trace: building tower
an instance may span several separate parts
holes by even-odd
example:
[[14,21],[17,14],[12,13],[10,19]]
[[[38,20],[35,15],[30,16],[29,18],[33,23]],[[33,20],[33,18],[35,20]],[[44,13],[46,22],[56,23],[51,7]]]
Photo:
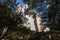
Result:
[[35,20],[34,21],[36,32],[48,31],[49,31],[49,29],[44,21],[41,17],[39,13],[35,13],[34,18]]

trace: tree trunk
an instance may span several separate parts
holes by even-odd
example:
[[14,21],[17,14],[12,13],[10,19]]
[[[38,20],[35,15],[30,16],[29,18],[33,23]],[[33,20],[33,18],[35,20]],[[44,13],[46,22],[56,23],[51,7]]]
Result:
[[0,37],[0,40],[3,39],[6,34],[8,30],[8,27],[6,25],[3,29],[2,33]]

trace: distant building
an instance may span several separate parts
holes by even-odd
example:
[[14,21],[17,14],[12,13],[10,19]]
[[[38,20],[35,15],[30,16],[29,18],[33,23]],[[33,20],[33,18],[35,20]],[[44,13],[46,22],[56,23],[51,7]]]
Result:
[[42,20],[38,13],[34,16],[36,17],[35,21],[36,23],[35,24],[35,28],[37,32],[41,32],[42,31],[41,27],[40,23],[41,25],[41,20]]
[[30,15],[25,15],[25,19],[26,18],[29,20],[25,22],[28,22],[24,24],[26,25],[25,26],[29,27],[30,29],[36,32],[42,32],[42,31],[46,32],[50,30],[47,26],[46,24],[39,14],[38,12],[35,16],[35,18],[33,18],[33,15],[28,16]]
[[[28,5],[25,4],[23,7],[20,7],[20,5],[17,5],[17,7],[16,7],[16,12],[17,14],[20,14],[20,11],[23,16],[23,19],[25,21],[24,26],[26,26],[27,28],[30,28],[32,30],[37,32],[41,32],[43,31],[46,32],[50,30],[47,26],[44,20],[41,18],[40,14],[36,12],[35,12],[35,15],[33,15],[31,14],[30,16],[28,11],[28,15],[23,14],[25,13],[25,10],[27,10],[28,9]],[[33,16],[35,17],[33,18]],[[25,20],[26,20],[26,21]]]
[[42,32],[42,31],[46,32],[50,30],[47,26],[43,19],[41,17],[39,13],[36,13],[35,17],[34,20],[35,18],[34,25],[35,23],[35,28],[36,32]]

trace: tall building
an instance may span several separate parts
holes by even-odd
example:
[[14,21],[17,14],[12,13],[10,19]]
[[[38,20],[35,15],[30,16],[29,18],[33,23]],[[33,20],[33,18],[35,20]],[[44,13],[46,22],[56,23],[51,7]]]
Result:
[[34,20],[36,32],[41,32],[42,31],[41,28],[41,24],[40,26],[41,21],[39,20],[42,20],[40,16],[39,18],[39,14],[37,12],[35,16],[35,22]]
[[41,17],[39,13],[36,13],[34,18],[35,20],[34,19],[35,28],[36,32],[40,32],[44,31],[45,32],[50,30],[47,26],[43,19]]
[[[42,32],[42,31],[45,31],[45,32],[51,30],[47,27],[47,25],[46,25],[45,21],[41,17],[39,13],[35,12],[35,15],[32,14],[29,15],[29,11],[27,15],[25,15],[25,10],[27,10],[27,9],[25,9],[26,6],[28,8],[29,7],[24,5],[23,7],[20,7],[20,5],[17,5],[17,7],[16,8],[17,10],[16,10],[16,13],[20,14],[20,11],[22,15],[24,16],[22,17],[25,22],[24,24],[24,26],[26,26],[27,28],[30,28],[32,30],[37,32]],[[33,18],[34,15],[34,18]],[[26,19],[27,19],[27,20]],[[26,21],[25,20],[26,20]]]
[[15,13],[18,15],[19,14],[21,14],[20,17],[21,15],[24,22],[24,26],[26,26],[26,27],[31,29],[31,30],[35,31],[34,21],[33,16],[34,15],[28,15],[29,13],[26,15],[25,16],[25,12],[28,8],[28,5],[26,4],[22,6],[24,7],[22,7],[18,4],[16,7]]

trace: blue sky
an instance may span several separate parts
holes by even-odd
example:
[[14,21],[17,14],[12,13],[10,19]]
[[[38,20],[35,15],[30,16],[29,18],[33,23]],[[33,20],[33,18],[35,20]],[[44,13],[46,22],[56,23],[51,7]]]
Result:
[[23,0],[16,0],[16,3],[20,3],[21,6],[25,5],[24,4]]

